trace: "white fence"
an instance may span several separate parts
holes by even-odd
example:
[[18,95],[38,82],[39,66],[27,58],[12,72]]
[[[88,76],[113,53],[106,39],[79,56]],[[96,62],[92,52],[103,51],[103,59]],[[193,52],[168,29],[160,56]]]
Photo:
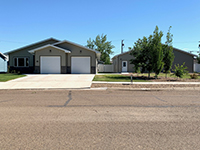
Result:
[[200,72],[200,64],[194,64],[194,72]]
[[114,72],[114,68],[113,65],[110,65],[98,64],[98,72]]

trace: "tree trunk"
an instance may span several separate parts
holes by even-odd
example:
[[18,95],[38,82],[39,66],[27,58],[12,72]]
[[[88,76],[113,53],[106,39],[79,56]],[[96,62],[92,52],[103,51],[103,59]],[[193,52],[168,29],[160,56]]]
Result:
[[150,70],[148,73],[148,78],[150,78]]
[[155,74],[155,78],[157,79],[157,74]]

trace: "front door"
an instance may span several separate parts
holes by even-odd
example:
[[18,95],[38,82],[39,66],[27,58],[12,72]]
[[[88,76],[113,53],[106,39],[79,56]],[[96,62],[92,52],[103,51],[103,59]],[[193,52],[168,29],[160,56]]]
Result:
[[122,72],[127,72],[127,61],[122,61]]

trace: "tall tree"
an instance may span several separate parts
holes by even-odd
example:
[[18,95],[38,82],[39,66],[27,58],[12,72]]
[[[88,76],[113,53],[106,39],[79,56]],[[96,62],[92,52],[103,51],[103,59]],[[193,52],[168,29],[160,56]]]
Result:
[[165,46],[164,44],[163,47],[163,51],[164,59],[163,57],[164,67],[164,71],[166,74],[166,78],[167,76],[167,75],[169,72],[172,66],[172,64],[174,60],[173,45],[172,47],[173,35],[170,33],[171,27],[170,25],[166,38]]
[[163,60],[163,51],[161,41],[162,35],[163,37],[163,33],[161,30],[160,32],[158,26],[156,26],[155,30],[154,30],[152,39],[150,43],[151,43],[150,46],[151,51],[150,49],[153,58],[152,59],[153,64],[152,68],[154,73],[155,73],[155,77],[157,78],[157,77],[163,68],[164,63]]
[[96,36],[95,40],[91,40],[91,39],[90,37],[88,41],[87,39],[87,45],[86,47],[96,50],[100,52],[101,52],[101,61],[102,61],[106,64],[110,64],[110,56],[108,55],[113,54],[112,48],[113,50],[114,46],[114,45],[111,44],[111,41],[107,41],[107,35],[103,35],[103,33],[101,36],[99,35]]
[[91,49],[94,49],[94,45],[95,46],[93,41],[92,41],[90,37],[88,41],[87,39],[87,47]]

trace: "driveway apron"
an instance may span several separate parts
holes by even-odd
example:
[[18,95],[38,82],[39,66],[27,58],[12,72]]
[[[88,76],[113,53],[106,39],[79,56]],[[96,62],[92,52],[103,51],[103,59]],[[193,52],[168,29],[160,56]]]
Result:
[[41,74],[37,75],[27,75],[26,77],[20,78],[13,80],[5,82],[0,82],[0,89],[38,89],[53,88],[51,89],[60,88],[76,89],[81,88],[90,88],[94,75],[92,74],[66,74],[68,75],[64,74]]

